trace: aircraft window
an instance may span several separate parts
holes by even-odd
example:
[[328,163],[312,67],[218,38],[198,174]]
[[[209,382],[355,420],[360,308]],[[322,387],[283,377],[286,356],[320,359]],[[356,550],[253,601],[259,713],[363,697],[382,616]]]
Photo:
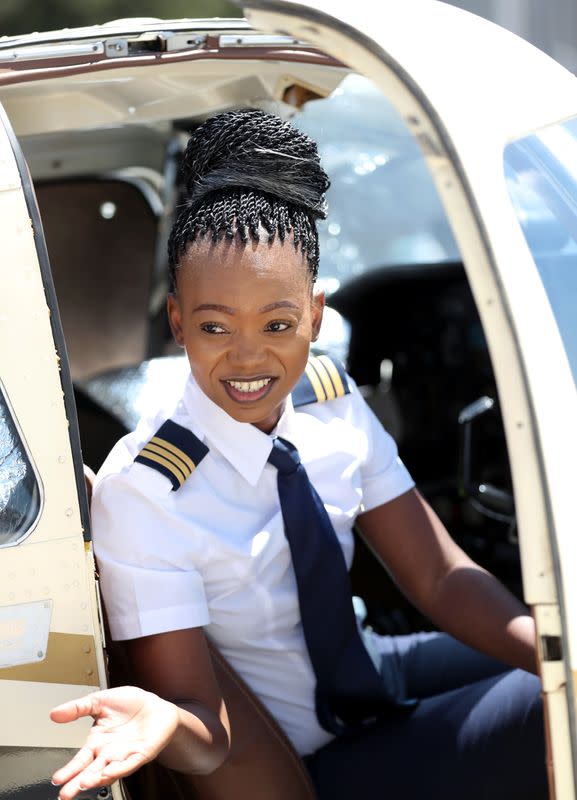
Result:
[[39,481],[24,443],[20,434],[1,386],[0,387],[0,548],[17,544],[31,532],[40,515],[41,505],[41,494]]
[[329,97],[307,103],[300,114],[291,121],[317,141],[322,162],[331,179],[331,186],[327,194],[328,218],[319,224],[320,256],[319,274],[323,287],[330,293],[357,276],[380,267],[460,261],[460,255],[429,169],[414,135],[393,105],[367,78],[350,74]]
[[509,144],[505,149],[504,160],[505,177],[509,194],[553,311],[564,344],[575,382],[577,385],[577,317],[575,313],[575,304],[577,296],[577,164],[577,118],[546,128]]

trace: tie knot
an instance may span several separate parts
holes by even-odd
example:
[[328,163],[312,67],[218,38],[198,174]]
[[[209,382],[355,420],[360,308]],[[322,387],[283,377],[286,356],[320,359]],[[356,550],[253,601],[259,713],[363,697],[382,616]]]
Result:
[[273,441],[273,447],[267,460],[282,474],[290,474],[296,471],[301,462],[297,449],[289,442],[277,436]]

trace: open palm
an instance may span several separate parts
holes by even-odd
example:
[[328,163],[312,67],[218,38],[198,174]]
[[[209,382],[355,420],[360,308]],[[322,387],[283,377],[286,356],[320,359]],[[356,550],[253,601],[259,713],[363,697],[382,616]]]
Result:
[[68,702],[53,709],[50,716],[54,722],[70,722],[81,717],[92,716],[95,721],[84,745],[69,763],[54,774],[53,783],[61,787],[59,795],[60,800],[70,800],[83,790],[103,786],[128,775],[158,755],[170,741],[178,725],[178,708],[153,694],[134,687],[120,687],[94,693],[78,700]]

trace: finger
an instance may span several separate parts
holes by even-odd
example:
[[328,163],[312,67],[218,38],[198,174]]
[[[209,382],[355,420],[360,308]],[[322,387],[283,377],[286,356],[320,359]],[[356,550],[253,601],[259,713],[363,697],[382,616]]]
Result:
[[69,781],[75,776],[84,770],[94,761],[94,754],[91,748],[85,746],[79,750],[76,754],[66,765],[55,772],[52,777],[52,782],[56,785],[62,785]]
[[145,763],[145,759],[141,752],[128,745],[125,745],[118,742],[112,742],[103,747],[101,751],[80,775],[81,781],[87,788],[92,788],[102,776],[108,775],[108,769],[110,764],[119,765],[113,769],[118,769],[122,770],[125,763],[128,763],[127,770],[121,774],[130,774],[136,767],[132,766],[135,759],[138,761],[138,765]]
[[101,754],[93,759],[84,769],[78,771],[73,775],[68,776],[63,782],[59,796],[63,800],[67,800],[74,797],[80,792],[101,786],[106,785],[107,779],[101,775],[102,769],[108,764],[108,759]]
[[76,797],[80,793],[82,792],[82,787],[81,787],[77,778],[75,778],[60,788],[58,796],[58,800],[71,800]]
[[[111,759],[106,753],[106,748],[77,776],[80,784],[85,789],[90,789],[102,784],[104,780],[103,771],[106,767]],[[121,760],[124,757],[120,756]]]
[[71,780],[61,787],[58,796],[58,800],[71,800],[88,788],[94,788],[107,785],[107,779],[102,778],[100,782],[96,782],[90,787],[87,786],[83,777],[83,773],[80,775],[76,776]]
[[82,717],[91,716],[97,716],[100,709],[100,691],[55,707],[50,713],[50,717],[54,722],[63,723],[73,721]]
[[[109,748],[109,755],[101,754],[84,770],[75,777],[61,792],[66,799],[71,792],[84,791],[108,785],[116,780],[129,775],[145,763],[145,760],[141,753],[128,753],[126,749]],[[115,750],[117,754],[113,757],[110,756]],[[70,794],[71,798],[76,795]]]
[[134,753],[121,761],[112,761],[103,769],[102,774],[107,783],[111,783],[131,774],[141,767],[146,761],[145,757],[140,753]]

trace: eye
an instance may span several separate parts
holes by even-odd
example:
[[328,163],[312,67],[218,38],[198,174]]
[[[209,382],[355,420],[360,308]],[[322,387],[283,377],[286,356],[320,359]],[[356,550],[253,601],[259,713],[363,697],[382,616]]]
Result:
[[227,332],[225,328],[221,325],[217,323],[211,322],[206,322],[200,326],[203,331],[209,334],[223,334]]
[[291,326],[290,322],[280,321],[276,320],[268,323],[266,327],[266,330],[274,333],[278,332],[282,332],[288,330]]

